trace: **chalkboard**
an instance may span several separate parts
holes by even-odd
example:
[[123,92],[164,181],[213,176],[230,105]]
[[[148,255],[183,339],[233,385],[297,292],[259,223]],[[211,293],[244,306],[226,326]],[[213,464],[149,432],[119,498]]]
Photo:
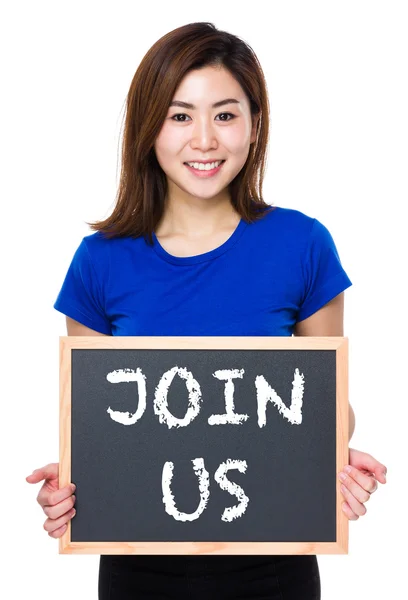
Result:
[[60,553],[130,554],[319,554],[348,552],[348,521],[342,510],[337,474],[348,461],[348,339],[343,337],[92,337],[64,336],[60,338],[60,487],[72,481],[76,484],[76,513],[60,542]]

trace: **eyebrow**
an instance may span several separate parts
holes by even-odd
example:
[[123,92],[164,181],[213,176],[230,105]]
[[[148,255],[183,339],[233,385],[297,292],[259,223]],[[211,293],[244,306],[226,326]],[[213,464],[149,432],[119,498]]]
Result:
[[[240,104],[240,102],[236,99],[232,98],[228,98],[217,102],[212,105],[212,108],[217,108],[224,105],[233,103]],[[190,109],[194,109],[196,108],[193,104],[181,101],[180,101],[175,100],[171,102],[170,107],[175,106]]]

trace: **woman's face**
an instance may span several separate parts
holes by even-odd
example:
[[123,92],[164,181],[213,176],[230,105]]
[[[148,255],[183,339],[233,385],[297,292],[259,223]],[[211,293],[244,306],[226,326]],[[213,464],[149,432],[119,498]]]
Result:
[[[167,178],[170,198],[182,196],[209,199],[222,194],[229,184],[241,170],[247,159],[251,143],[256,139],[256,120],[252,123],[249,100],[241,87],[228,70],[224,68],[205,67],[188,73],[184,78],[176,91],[172,102],[186,103],[192,106],[170,106],[163,125],[155,144],[156,157]],[[186,166],[186,162],[208,161],[225,160],[214,175],[204,177],[196,175],[197,171]],[[229,100],[220,106],[212,106],[224,100]]]

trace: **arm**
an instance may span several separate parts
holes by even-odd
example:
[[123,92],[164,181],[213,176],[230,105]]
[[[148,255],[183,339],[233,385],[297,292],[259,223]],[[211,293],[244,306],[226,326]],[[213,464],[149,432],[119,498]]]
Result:
[[[325,305],[319,310],[309,317],[301,321],[296,323],[294,330],[294,336],[344,336],[344,328],[343,324],[344,316],[344,292],[342,292]],[[354,432],[355,426],[355,418],[354,411],[349,403],[349,442]]]
[[67,335],[70,336],[106,336],[106,335],[90,328],[67,316],[66,315],[66,319]]
[[[364,504],[369,499],[371,494],[377,489],[377,480],[382,483],[386,482],[386,467],[369,454],[349,448],[349,463],[339,475],[342,483],[341,491],[346,501],[342,503],[342,509],[349,520],[356,520],[367,512]],[[343,336],[344,291],[342,292],[308,318],[296,323],[293,335],[314,336]],[[349,404],[349,441],[353,434],[355,426],[355,416],[351,406]]]
[[[62,488],[59,487],[59,463],[50,463],[44,467],[37,469],[25,479],[29,483],[37,483],[44,480],[44,484],[42,486],[37,497],[37,501],[40,505],[47,518],[44,523],[43,527],[47,531],[49,536],[55,538],[60,538],[66,531],[68,522],[75,514],[74,504],[76,499],[74,495],[75,490],[75,486],[69,485]],[[73,336],[93,336],[106,335],[94,330],[93,330],[66,316],[67,334]]]

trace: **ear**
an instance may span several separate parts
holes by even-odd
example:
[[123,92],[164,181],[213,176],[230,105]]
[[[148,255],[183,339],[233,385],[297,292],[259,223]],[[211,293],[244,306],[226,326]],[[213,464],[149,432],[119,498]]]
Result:
[[253,115],[252,118],[252,126],[250,143],[254,143],[256,141],[257,135],[257,129],[259,121],[260,115],[260,113],[256,114],[258,115]]

